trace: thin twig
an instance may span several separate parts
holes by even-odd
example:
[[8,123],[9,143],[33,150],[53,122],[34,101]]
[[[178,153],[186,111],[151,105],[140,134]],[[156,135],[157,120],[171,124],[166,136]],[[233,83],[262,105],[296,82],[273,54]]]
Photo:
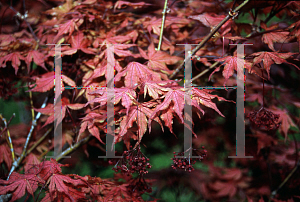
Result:
[[217,61],[214,63],[208,68],[204,70],[194,77],[193,77],[191,81],[193,82],[194,81],[199,78],[205,74],[210,70],[213,68],[214,68],[220,63]]
[[[32,123],[31,128],[27,136],[27,138],[24,146],[23,151],[20,157],[16,160],[15,159],[12,165],[11,169],[7,178],[8,181],[9,179],[9,178],[12,173],[20,164],[24,158],[25,156],[26,158],[28,143],[29,145],[29,141],[32,135],[34,129],[37,124],[37,120],[40,118],[41,114],[39,111],[35,118],[33,122]],[[42,108],[44,108],[46,105],[48,98],[47,96],[44,102],[41,107]]]
[[82,139],[78,142],[73,145],[72,144],[69,148],[62,152],[57,156],[56,155],[56,159],[55,157],[56,161],[58,161],[65,156],[69,154],[79,147],[80,146],[88,141],[91,136],[91,135],[88,136]]
[[[196,52],[206,44],[209,40],[221,27],[224,24],[230,19],[236,16],[237,12],[244,6],[249,2],[249,0],[245,0],[242,4],[237,7],[234,11],[230,11],[226,17],[212,30],[211,31],[197,46],[196,48],[192,50],[189,56],[190,56],[189,58],[193,56]],[[182,68],[185,62],[185,59],[175,70],[169,78],[169,79],[173,79],[178,73]]]
[[1,118],[5,125],[5,127],[2,132],[5,132],[3,131],[7,130],[7,140],[11,151],[12,157],[13,162],[15,158],[15,156],[14,150],[13,146],[9,130],[8,131],[8,126],[10,123],[13,117],[14,119],[15,115],[15,112],[7,123],[6,119],[1,115],[3,114],[0,114],[0,118]]
[[300,160],[299,159],[296,165],[293,169],[289,174],[279,186],[277,189],[272,192],[270,198],[269,197],[269,202],[271,202],[271,199],[275,197],[277,193],[286,183],[296,171],[298,168],[300,164]]
[[33,149],[34,149],[44,140],[47,135],[51,132],[52,128],[51,128],[49,129],[48,129],[44,135],[40,138],[38,140],[34,145],[31,145],[33,146],[29,149],[28,150],[26,154],[27,155],[31,153]]
[[162,19],[160,34],[159,42],[158,44],[158,48],[155,50],[160,51],[162,42],[163,34],[164,27],[165,21],[165,19],[167,11],[168,7],[167,9],[168,0],[165,0],[164,8],[162,14],[163,14]]
[[[29,91],[30,102],[32,115],[32,122],[34,121],[34,117],[35,113],[34,115],[33,102],[32,95],[32,91]],[[29,82],[29,84],[30,84],[30,83]],[[28,86],[29,86],[29,85],[28,84]]]

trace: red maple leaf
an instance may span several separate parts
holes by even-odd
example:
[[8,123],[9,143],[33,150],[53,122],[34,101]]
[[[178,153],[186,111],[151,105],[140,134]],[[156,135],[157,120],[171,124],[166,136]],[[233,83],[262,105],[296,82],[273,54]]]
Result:
[[97,127],[97,123],[103,123],[106,119],[106,115],[104,110],[103,114],[99,114],[94,112],[90,112],[84,117],[80,127],[79,136],[88,128],[88,131],[102,143],[104,144],[100,137],[99,128]]
[[45,183],[43,182],[45,181],[38,177],[36,173],[30,174],[20,174],[16,172],[13,172],[10,177],[8,181],[0,179],[0,195],[5,195],[3,194],[12,193],[12,197],[11,201],[15,201],[20,198],[24,196],[26,192],[33,196],[34,198],[34,193],[38,187],[39,182],[40,184]]
[[[149,122],[149,118],[153,113],[152,108],[151,110],[147,104],[147,103],[140,104],[136,102],[135,103],[139,105],[137,106],[131,106],[128,115],[123,118],[120,124],[120,131],[118,136],[120,136],[115,139],[115,142],[118,142],[119,140],[118,138],[122,137],[126,134],[128,129],[132,127],[135,121],[138,127],[138,133],[139,139],[138,143],[140,142],[143,136],[147,130],[147,123]],[[157,116],[153,119],[160,124],[163,130],[163,126]],[[150,126],[149,124],[149,131],[151,131]]]
[[124,70],[118,73],[115,77],[116,80],[120,79],[120,77],[125,77],[125,86],[128,87],[134,87],[145,80],[161,81],[161,77],[160,74],[151,70],[146,66],[140,63],[136,62],[130,62]]
[[[271,31],[273,32],[269,32],[262,35],[262,41],[267,44],[270,49],[274,51],[275,51],[274,47],[274,43],[288,43],[290,39],[289,34],[291,33],[287,31]],[[266,31],[276,29],[278,26],[278,24],[273,25],[268,28],[267,27],[265,23],[261,21],[261,27]]]
[[296,127],[297,127],[296,125],[291,118],[288,113],[287,110],[283,110],[278,108],[274,106],[273,105],[270,109],[273,113],[281,115],[280,116],[278,122],[281,122],[279,129],[284,135],[286,140],[288,132],[288,131],[291,126]]
[[[234,70],[238,71],[237,70],[237,67],[241,65],[244,60],[245,59],[239,58],[236,56],[226,56],[226,57],[218,59],[216,59],[216,61],[223,62],[225,64],[223,72],[222,71],[223,76],[225,79],[224,86],[227,81],[229,77],[230,77],[234,74]],[[244,68],[248,69],[249,73],[251,71],[251,67],[250,63],[249,63],[245,61],[244,64]],[[220,70],[220,66],[213,71],[209,77],[209,81],[211,77],[211,75]]]
[[60,173],[62,172],[61,167],[65,166],[69,166],[66,164],[59,164],[55,159],[51,158],[50,161],[43,161],[35,167],[37,167],[39,171],[39,173],[38,171],[40,177],[45,181],[47,181],[51,175],[55,174]]
[[270,79],[270,74],[269,74],[271,66],[271,65],[275,63],[278,64],[286,63],[294,66],[298,69],[300,70],[300,68],[294,64],[288,62],[285,60],[295,54],[293,53],[287,53],[269,52],[256,52],[258,53],[254,53],[250,56],[255,56],[255,57],[253,61],[253,65],[257,64],[258,63],[263,62],[264,68],[267,71],[268,75],[268,79]]
[[[65,199],[62,201],[66,201],[66,200],[70,201],[75,202],[81,199],[85,198],[85,194],[75,189],[81,186],[87,186],[87,182],[83,181],[83,178],[79,178],[74,175],[53,174],[48,178],[47,184],[49,184],[49,190],[50,198],[53,199],[57,197],[57,196],[61,196],[59,198],[63,197]],[[70,177],[72,176],[73,178]]]
[[[151,17],[153,18],[147,17],[142,20],[144,21],[143,24],[146,28],[147,27],[148,32],[151,33],[151,29],[155,35],[160,35],[160,29],[162,20],[161,18]],[[165,19],[165,27],[167,27],[171,25],[174,27],[172,28],[178,28],[182,27],[190,22],[191,21],[187,19],[182,17],[171,17],[171,16]]]
[[24,167],[25,173],[34,173],[30,170],[33,168],[34,170],[36,167],[36,165],[40,164],[40,162],[37,157],[37,156],[31,153],[24,159],[25,164]]
[[83,36],[85,35],[81,32],[78,32],[76,35],[72,36],[71,37],[71,48],[67,47],[62,47],[62,55],[72,55],[76,53],[78,49],[79,50],[80,50],[87,54],[95,54],[95,50],[90,48],[87,48],[90,43],[88,39]]
[[78,27],[85,21],[82,19],[72,19],[70,20],[69,20],[65,23],[64,24],[60,24],[58,28],[54,28],[59,31],[58,32],[56,36],[53,40],[53,42],[56,42],[58,38],[64,34],[70,33],[69,34],[70,37],[74,31],[74,30],[78,30]]
[[73,110],[77,110],[82,109],[85,105],[86,104],[82,104],[76,103],[74,104],[70,104],[70,102],[67,98],[63,97],[61,100],[62,100],[61,105],[61,111],[62,117],[54,117],[55,113],[54,112],[54,105],[50,103],[45,107],[43,108],[38,109],[34,108],[34,110],[46,115],[50,115],[49,116],[43,127],[53,122],[55,118],[58,120],[62,121],[64,119],[66,111],[69,108]]
[[166,81],[162,81],[160,82],[154,81],[147,81],[142,84],[143,89],[142,89],[144,92],[144,96],[145,98],[147,93],[151,98],[158,99],[159,97],[159,95],[163,95],[165,91],[166,92],[170,90],[170,89],[168,85],[170,82],[170,80]]
[[[30,88],[34,87],[34,86],[36,87],[32,89],[29,91],[36,92],[44,92],[48,91],[54,87],[55,73],[56,72],[49,72],[44,74],[40,77],[31,77],[37,82],[34,84],[29,85]],[[61,79],[70,86],[76,86],[75,82],[71,79],[68,77],[64,75],[61,75]],[[62,83],[61,89],[62,87],[62,91],[64,90],[64,86]]]
[[[209,27],[213,28],[219,24],[226,16],[224,15],[218,15],[214,13],[211,14],[207,13],[206,13],[198,15],[189,17],[189,18],[200,21],[201,23],[207,27]],[[232,22],[234,21],[227,21],[223,26],[222,24],[221,31],[222,35],[225,35],[231,30],[232,26]]]
[[153,43],[151,43],[148,48],[148,54],[146,54],[146,52],[140,48],[139,49],[140,52],[142,57],[148,60],[147,65],[150,69],[156,71],[160,72],[163,79],[167,80],[167,76],[164,74],[170,74],[174,71],[168,69],[166,65],[166,64],[169,65],[174,64],[180,60],[181,60],[181,58],[176,56],[172,56],[170,55],[166,52],[160,51],[156,51]]
[[[113,99],[114,105],[115,105],[119,103],[121,100],[121,104],[127,109],[127,115],[131,105],[133,105],[133,101],[131,98],[131,97],[136,98],[136,93],[133,89],[125,87],[121,87],[123,88],[114,88],[114,101]],[[100,95],[100,97],[92,100],[87,103],[86,104],[86,105],[90,103],[99,102],[101,106],[107,104],[107,91],[108,91],[107,87],[104,87],[91,93],[88,94],[95,95]]]
[[13,67],[15,70],[15,74],[17,74],[20,64],[21,66],[21,61],[19,60],[25,60],[25,58],[18,52],[14,52],[12,53],[11,53],[7,55],[5,55],[0,58],[0,67],[1,67],[5,68],[6,66],[6,62],[11,61],[11,63]]
[[45,55],[36,50],[29,50],[25,60],[26,64],[27,62],[28,73],[30,70],[30,65],[32,61],[39,66],[40,66],[46,70],[47,71],[48,71],[44,64],[45,60]]

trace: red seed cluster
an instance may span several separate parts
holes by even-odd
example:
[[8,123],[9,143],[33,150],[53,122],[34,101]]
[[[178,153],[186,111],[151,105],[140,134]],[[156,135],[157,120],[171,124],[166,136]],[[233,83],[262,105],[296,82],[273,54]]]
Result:
[[262,108],[258,111],[254,111],[249,113],[248,116],[247,116],[254,126],[260,127],[263,126],[269,130],[277,129],[280,125],[279,120],[280,115],[279,114],[275,114],[272,112],[264,108]]
[[149,160],[141,151],[139,148],[123,152],[123,158],[119,160],[113,169],[115,172],[120,171],[124,173],[137,173],[140,175],[148,173],[148,170],[146,170],[151,168],[151,166],[149,162],[148,163]]
[[[194,164],[196,163],[196,160],[193,160],[189,157],[185,157],[177,158],[177,156],[184,156],[184,152],[181,152],[176,155],[176,152],[172,152],[174,153],[174,158],[170,158],[174,161],[173,162],[172,168],[175,169],[180,169],[185,171],[192,172],[194,170],[193,165]],[[197,153],[198,159],[200,161],[205,157],[207,156],[207,150],[204,149],[204,147],[201,147],[205,150],[199,151],[193,148],[194,153]]]

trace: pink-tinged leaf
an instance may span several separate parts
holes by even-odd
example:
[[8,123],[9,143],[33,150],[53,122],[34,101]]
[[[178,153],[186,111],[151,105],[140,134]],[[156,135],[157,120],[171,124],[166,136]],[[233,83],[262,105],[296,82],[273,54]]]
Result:
[[280,115],[278,122],[281,122],[281,126],[280,124],[279,130],[284,134],[286,140],[288,132],[288,131],[291,126],[296,127],[297,127],[296,125],[291,118],[286,110],[283,110],[273,106],[270,110],[274,113]]
[[[203,89],[202,90],[197,88],[193,88],[192,94],[192,105],[199,109],[197,106],[197,104],[200,105],[200,104],[212,109],[219,113],[223,118],[224,116],[218,109],[215,103],[211,101],[213,100],[212,99],[216,98],[220,101],[229,101],[225,99],[216,95],[209,94],[211,91]],[[200,110],[203,114],[204,114],[202,110]]]
[[[114,101],[113,99],[114,105],[115,105],[122,101],[121,103],[127,110],[127,115],[131,105],[133,104],[133,101],[130,96],[131,96],[134,98],[136,98],[136,93],[133,89],[125,87],[121,87],[123,88],[114,88]],[[96,98],[86,103],[86,105],[90,104],[91,103],[99,102],[101,106],[107,104],[107,89],[108,88],[104,87],[91,93],[88,94],[93,95],[100,95],[100,97],[96,97]]]
[[44,64],[45,59],[45,55],[36,50],[30,50],[27,55],[26,57],[26,61],[28,70],[29,73],[30,69],[30,65],[32,61],[38,65],[39,66],[40,66],[47,71],[48,71]]
[[[250,63],[247,62],[243,59],[236,56],[228,56],[223,58],[217,59],[215,60],[221,62],[225,61],[224,62],[224,64],[225,64],[223,72],[222,71],[223,76],[225,79],[224,86],[225,84],[229,78],[230,77],[234,74],[234,70],[238,71],[237,70],[237,67],[240,66],[242,66],[245,68],[248,69],[249,73],[251,71],[251,67]],[[219,71],[219,69],[217,69],[210,75],[209,79],[214,72]],[[243,62],[244,62],[244,66],[243,66]]]
[[89,44],[89,40],[86,38],[85,38],[83,33],[81,32],[80,32],[75,35],[76,36],[71,36],[71,48],[67,47],[63,47],[62,50],[62,55],[72,55],[76,53],[78,49],[79,50],[80,50],[87,54],[95,54],[95,50],[90,48],[87,48]]
[[72,87],[76,87],[76,83],[71,79],[68,77],[64,75],[61,75],[62,80],[67,84]]
[[[70,104],[70,101],[66,98],[64,97],[60,100],[62,100],[61,104],[61,117],[54,117],[55,116],[54,109],[54,105],[50,103],[46,106],[46,107],[38,109],[34,108],[34,110],[41,113],[49,116],[47,120],[43,126],[43,127],[53,122],[54,120],[55,119],[59,121],[60,123],[64,118],[66,113],[67,107],[68,107],[73,110],[77,110],[82,109],[85,105],[86,104],[73,103],[75,104]],[[60,114],[58,115],[59,116],[60,116]]]
[[166,109],[170,106],[171,103],[173,103],[173,109],[180,119],[182,123],[184,122],[182,114],[182,111],[184,107],[184,96],[185,94],[183,89],[179,88],[173,90],[171,90],[168,92],[163,96],[164,100],[162,103],[156,106],[154,111],[150,118],[149,125],[150,127],[151,121],[154,117],[155,117],[157,113]]
[[[119,134],[119,137],[123,137],[128,131],[128,129],[132,127],[135,121],[138,126],[138,131],[139,141],[137,142],[140,142],[143,136],[147,130],[147,123],[149,122],[149,118],[153,113],[153,112],[147,105],[139,104],[139,106],[134,106],[130,107],[130,110],[127,116],[124,116],[124,117],[120,124],[120,128],[121,130]],[[164,128],[163,127],[160,120],[159,120],[157,116],[154,120],[160,124],[162,128]],[[151,127],[149,125],[149,131]]]
[[11,63],[14,69],[15,69],[15,73],[16,75],[21,64],[21,61],[19,60],[25,60],[25,58],[18,52],[14,52],[12,53],[11,53],[0,58],[0,67],[6,67],[6,62],[12,61],[11,62]]
[[183,59],[181,58],[176,56],[172,56],[165,52],[161,51],[156,51],[153,43],[152,42],[148,48],[148,54],[146,54],[140,47],[139,50],[140,52],[142,57],[148,60],[147,65],[151,70],[159,72],[164,80],[166,80],[168,79],[167,75],[171,74],[173,71],[168,69],[166,65],[169,65],[174,64]]
[[145,98],[147,93],[151,98],[158,99],[160,95],[163,95],[165,91],[166,92],[172,89],[169,88],[164,86],[168,84],[167,82],[148,81],[147,81],[143,84],[144,88],[143,90],[144,92],[144,96]]
[[84,117],[80,128],[79,135],[85,131],[86,129],[87,128],[90,133],[95,137],[102,143],[104,144],[100,137],[100,135],[98,127],[97,128],[96,123],[103,123],[106,119],[106,114],[102,115],[97,113],[91,112]]
[[70,33],[69,34],[70,37],[74,31],[74,30],[78,30],[78,27],[82,24],[84,20],[82,19],[72,19],[70,20],[69,20],[65,23],[64,24],[60,24],[58,28],[57,27],[58,32],[56,36],[53,40],[53,42],[56,42],[58,38],[64,34]]
[[116,75],[115,79],[125,76],[125,86],[128,87],[133,87],[142,82],[145,80],[160,81],[161,81],[161,77],[160,74],[151,70],[146,66],[137,62],[130,62],[124,70],[120,72]]
[[[30,88],[35,87],[29,91],[36,92],[44,92],[48,91],[54,87],[55,73],[56,72],[49,72],[44,74],[40,77],[34,77],[32,78],[36,81],[35,84],[32,84],[29,86]],[[74,81],[68,77],[64,75],[61,75],[61,77],[62,81],[63,81],[69,85],[73,87],[77,86],[76,85]],[[61,86],[63,92],[64,89],[64,85]]]
[[81,109],[85,107],[85,104],[81,104],[77,103],[78,104],[68,104],[67,107],[73,110],[77,110]]
[[88,131],[102,143],[104,144],[105,143],[101,140],[99,130],[95,125],[88,125]]
[[257,64],[258,63],[263,62],[264,68],[267,71],[269,80],[270,78],[270,74],[269,74],[271,66],[271,65],[275,63],[278,64],[286,63],[294,66],[298,69],[300,70],[300,68],[294,64],[287,62],[286,59],[290,57],[296,53],[290,53],[292,52],[287,53],[269,52],[256,52],[258,53],[254,53],[250,56],[254,56],[253,64]]
[[49,72],[44,74],[40,77],[33,77],[34,80],[35,78],[36,83],[31,85],[30,86],[31,89],[34,85],[36,87],[32,89],[29,91],[36,92],[44,92],[48,91],[54,87],[54,84],[55,72]]
[[169,128],[170,132],[174,134],[174,133],[172,129],[173,121],[174,115],[173,117],[174,112],[170,106],[168,109],[162,112],[161,116],[160,116],[163,121],[164,121],[166,127],[167,126]]

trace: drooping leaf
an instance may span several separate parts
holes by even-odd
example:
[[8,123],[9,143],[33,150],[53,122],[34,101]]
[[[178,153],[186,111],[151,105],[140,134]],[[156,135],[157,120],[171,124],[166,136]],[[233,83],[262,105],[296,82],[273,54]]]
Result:
[[[44,74],[40,77],[31,77],[36,81],[35,84],[32,84],[29,86],[30,88],[35,87],[29,91],[36,92],[44,92],[48,91],[54,87],[55,73],[56,72],[49,72]],[[76,85],[74,81],[68,77],[64,75],[61,75],[61,77],[62,81],[63,81],[72,87],[75,87]],[[62,83],[61,89],[62,91],[64,90],[64,86]]]
[[[274,43],[288,43],[290,39],[289,34],[291,33],[287,31],[271,31],[273,32],[269,32],[262,35],[262,41],[267,44],[270,49],[274,51],[275,51],[274,47]],[[267,28],[266,24],[261,21],[261,27],[267,31],[270,30],[276,29],[278,26],[278,24],[273,25],[268,28]]]
[[47,71],[48,71],[44,64],[45,60],[45,55],[40,52],[36,50],[33,50],[29,51],[26,57],[26,60],[25,60],[27,64],[28,72],[30,71],[30,65],[32,61],[38,65],[39,66],[40,66]]
[[[234,70],[238,71],[237,70],[238,65],[239,66],[243,66],[243,61],[244,63],[244,68],[248,69],[249,73],[251,70],[251,65],[243,59],[236,56],[226,56],[226,57],[218,59],[216,59],[216,61],[223,62],[225,64],[223,72],[222,71],[223,76],[225,79],[224,86],[227,81],[229,77],[230,77],[234,74]],[[209,77],[209,81],[211,77],[211,75],[220,70],[220,68],[217,68],[217,69],[213,71]]]
[[16,75],[21,64],[21,60],[25,60],[25,58],[18,52],[14,52],[12,53],[11,53],[7,55],[2,56],[0,59],[0,67],[6,67],[6,63],[10,61],[12,65],[15,70],[15,73]]
[[269,52],[256,52],[258,53],[253,53],[252,56],[254,56],[253,65],[258,63],[263,62],[264,68],[267,71],[268,75],[268,79],[270,79],[270,71],[271,65],[275,63],[278,64],[286,63],[294,66],[298,69],[300,70],[300,68],[294,64],[288,62],[285,60],[295,54],[290,52],[288,53]]

